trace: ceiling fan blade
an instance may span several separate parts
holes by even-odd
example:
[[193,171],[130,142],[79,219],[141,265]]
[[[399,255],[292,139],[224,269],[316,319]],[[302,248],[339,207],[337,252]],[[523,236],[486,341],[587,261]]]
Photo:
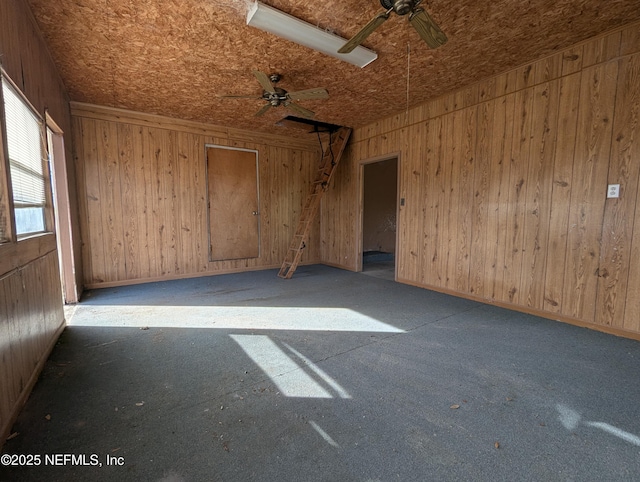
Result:
[[302,107],[292,102],[288,103],[284,105],[294,111],[300,115],[304,117],[311,118],[315,116],[315,113],[312,111]]
[[302,100],[321,99],[325,99],[329,97],[326,89],[322,88],[314,88],[310,89],[288,93],[288,97],[293,100],[297,101]]
[[264,115],[272,106],[270,103],[268,103],[260,109],[254,116],[257,117]]
[[337,51],[340,53],[349,53],[362,43],[371,33],[389,18],[392,9],[385,12],[382,12],[377,15],[370,22],[348,41]]
[[446,35],[444,33],[433,20],[429,14],[423,8],[418,8],[409,16],[409,21],[424,41],[430,48],[434,49],[445,44],[448,40]]
[[252,72],[264,90],[270,93],[276,93],[275,88],[272,83],[268,76],[262,72],[257,70],[253,70]]

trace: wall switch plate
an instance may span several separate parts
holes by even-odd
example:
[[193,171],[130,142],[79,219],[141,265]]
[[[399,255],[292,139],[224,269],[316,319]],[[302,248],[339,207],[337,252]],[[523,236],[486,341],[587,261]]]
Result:
[[618,198],[619,196],[620,184],[609,184],[608,187],[607,194],[607,198]]

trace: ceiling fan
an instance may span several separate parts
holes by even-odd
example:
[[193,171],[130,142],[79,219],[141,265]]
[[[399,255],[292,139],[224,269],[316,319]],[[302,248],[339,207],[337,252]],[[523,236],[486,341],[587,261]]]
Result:
[[222,97],[227,98],[245,98],[262,99],[268,103],[256,112],[255,116],[261,116],[267,112],[270,108],[282,105],[302,116],[308,118],[314,117],[314,112],[299,105],[294,102],[295,101],[318,99],[324,99],[328,98],[328,92],[323,88],[315,88],[293,92],[288,92],[284,89],[276,86],[282,77],[278,74],[267,75],[257,69],[252,72],[264,90],[261,96],[249,95],[227,95]]
[[436,48],[446,43],[448,39],[444,33],[433,20],[424,8],[418,6],[423,0],[379,0],[385,11],[378,14],[354,36],[337,51],[340,53],[349,53],[359,45],[377,28],[389,18],[392,11],[401,16],[409,14],[408,20],[418,33],[424,42],[431,48]]

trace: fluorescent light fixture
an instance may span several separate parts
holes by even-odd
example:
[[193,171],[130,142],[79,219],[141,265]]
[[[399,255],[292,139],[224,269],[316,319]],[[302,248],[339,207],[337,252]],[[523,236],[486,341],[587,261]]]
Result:
[[337,52],[348,40],[335,35],[257,1],[249,8],[247,16],[247,24],[299,44],[321,52],[360,67],[364,67],[376,59],[378,54],[359,45],[351,52],[346,55]]

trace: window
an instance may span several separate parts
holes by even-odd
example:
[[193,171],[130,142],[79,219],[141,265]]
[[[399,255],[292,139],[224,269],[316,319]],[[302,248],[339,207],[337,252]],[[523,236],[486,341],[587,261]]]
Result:
[[47,170],[43,155],[43,129],[41,120],[35,115],[29,106],[7,80],[3,77],[2,82],[5,112],[7,140],[7,149],[9,157],[10,176],[16,227],[16,236],[20,236],[47,231],[46,213],[47,199]]

